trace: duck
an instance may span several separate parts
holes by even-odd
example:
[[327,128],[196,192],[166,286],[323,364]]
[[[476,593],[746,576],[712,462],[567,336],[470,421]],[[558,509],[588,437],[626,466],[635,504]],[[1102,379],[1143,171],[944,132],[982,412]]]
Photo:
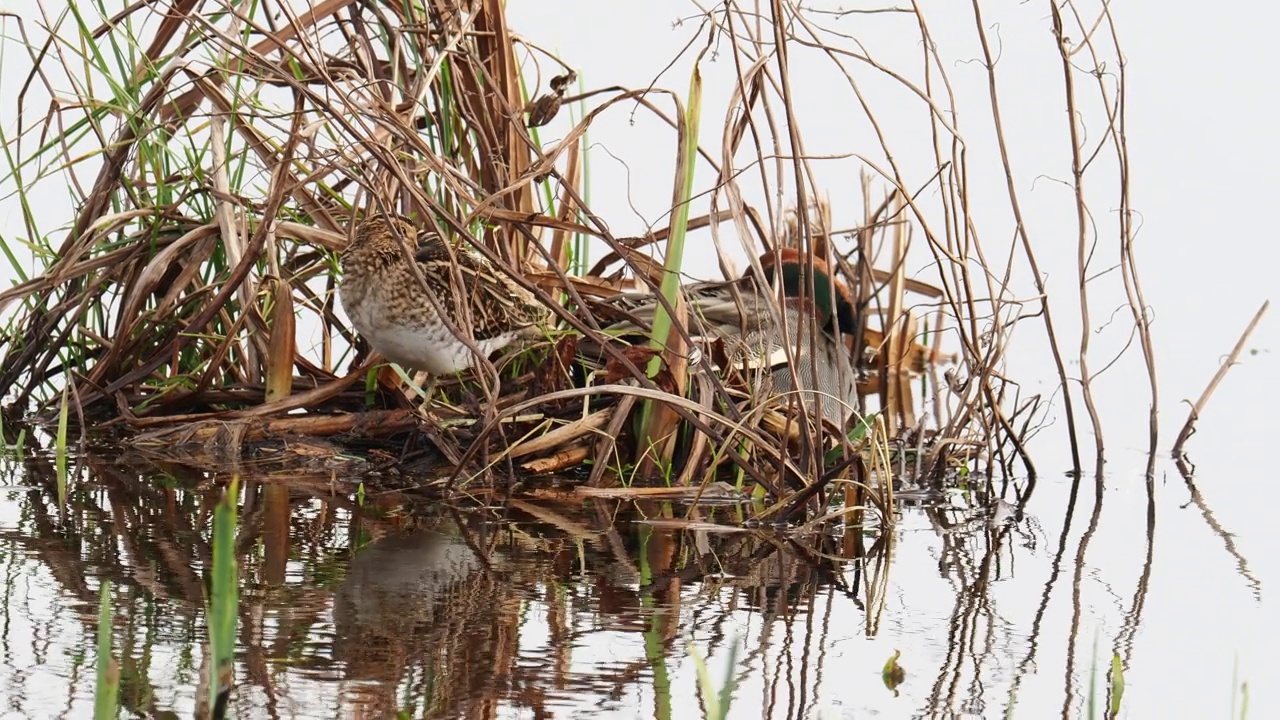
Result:
[[[475,367],[478,355],[450,328],[450,324],[471,335],[478,350],[486,357],[514,342],[537,338],[551,317],[550,310],[473,248],[448,244],[437,232],[420,230],[408,217],[377,211],[367,216],[355,229],[354,237],[339,257],[342,275],[338,289],[341,304],[356,331],[384,358],[403,367],[427,373],[434,379]],[[413,264],[425,282],[426,289],[414,271]],[[455,268],[462,282],[455,283]],[[438,302],[432,302],[427,287]]]
[[[803,255],[795,248],[782,248],[759,258],[766,282],[760,284],[751,270],[736,279],[693,283],[682,288],[688,307],[688,328],[697,350],[691,360],[717,356],[716,370],[741,374],[756,400],[792,393],[803,395],[810,412],[816,407],[822,420],[842,429],[857,403],[857,371],[850,347],[860,321],[854,299],[846,283],[832,276],[829,266],[819,258],[806,263]],[[660,303],[654,293],[622,293],[600,301],[617,319],[604,328],[610,336],[649,332]],[[778,305],[772,287],[776,278],[782,298]],[[769,305],[777,306],[782,326],[777,324]],[[815,274],[811,294],[808,276],[810,266]],[[713,346],[718,342],[723,346],[722,354]]]

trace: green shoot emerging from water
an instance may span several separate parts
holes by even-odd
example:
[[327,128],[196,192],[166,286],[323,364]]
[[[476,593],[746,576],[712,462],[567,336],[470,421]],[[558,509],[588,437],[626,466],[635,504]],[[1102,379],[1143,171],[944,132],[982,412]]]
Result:
[[109,581],[103,579],[100,589],[100,602],[97,637],[97,669],[94,708],[94,720],[111,720],[117,717],[118,705],[117,701],[120,682],[120,667],[112,656],[112,620]]
[[214,676],[209,685],[209,707],[214,708],[213,717],[219,717],[218,708],[225,708],[234,677],[233,667],[238,609],[238,575],[235,546],[238,487],[239,479],[236,475],[225,491],[222,499],[216,509],[214,519],[212,588],[208,622],[210,649]]

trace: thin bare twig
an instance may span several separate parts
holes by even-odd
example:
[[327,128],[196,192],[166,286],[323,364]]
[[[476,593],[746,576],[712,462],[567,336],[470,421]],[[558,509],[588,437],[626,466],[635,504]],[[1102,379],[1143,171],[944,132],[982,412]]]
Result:
[[1231,367],[1235,365],[1249,338],[1270,305],[1270,299],[1261,305],[1227,357],[1197,400],[1192,406],[1187,419],[1177,437],[1172,452],[1175,459],[1185,459],[1183,449],[1186,442],[1195,431],[1195,425],[1212,395]]

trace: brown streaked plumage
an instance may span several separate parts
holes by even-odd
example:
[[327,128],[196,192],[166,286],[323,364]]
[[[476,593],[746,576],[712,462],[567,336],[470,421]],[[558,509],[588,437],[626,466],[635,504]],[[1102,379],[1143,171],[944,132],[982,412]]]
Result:
[[[550,311],[473,249],[459,246],[451,250],[435,232],[419,232],[407,218],[376,213],[360,224],[354,238],[341,257],[343,276],[339,289],[341,303],[356,330],[384,357],[403,366],[440,376],[475,366],[474,352],[447,327],[409,264],[411,256],[448,319],[465,334],[469,330],[481,352],[487,355],[517,340],[537,337],[538,327],[548,321]],[[462,287],[456,288],[454,271],[455,259]]]
[[552,78],[549,83],[551,92],[538,97],[527,105],[525,109],[528,116],[527,127],[534,128],[546,125],[555,117],[561,107],[568,84],[576,80],[576,72],[571,70],[563,74]]

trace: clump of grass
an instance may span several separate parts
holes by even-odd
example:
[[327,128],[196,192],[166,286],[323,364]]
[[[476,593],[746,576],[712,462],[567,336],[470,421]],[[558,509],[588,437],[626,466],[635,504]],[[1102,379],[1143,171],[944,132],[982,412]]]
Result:
[[[23,212],[28,246],[44,266],[27,275],[10,238],[0,244],[22,282],[0,293],[0,313],[15,312],[0,342],[0,397],[12,397],[15,409],[52,415],[59,391],[70,387],[83,422],[108,418],[154,444],[201,443],[226,428],[240,444],[273,432],[348,437],[368,427],[403,429],[385,445],[398,449],[412,428],[461,473],[547,473],[593,462],[590,485],[611,482],[602,469],[631,462],[651,482],[666,469],[673,484],[699,487],[732,472],[789,508],[803,508],[832,479],[820,460],[839,442],[844,463],[856,451],[846,436],[816,443],[766,424],[750,388],[734,387],[705,367],[686,368],[676,347],[690,339],[678,293],[689,234],[706,229],[728,268],[720,226],[731,225],[754,270],[762,251],[787,246],[830,264],[858,298],[862,324],[849,342],[854,357],[874,356],[857,405],[877,402],[888,443],[915,441],[919,474],[940,481],[960,454],[990,471],[1035,473],[1024,446],[1041,404],[1005,379],[1004,349],[1018,320],[1038,313],[1012,292],[1009,271],[982,250],[983,227],[968,205],[967,144],[947,118],[954,99],[923,15],[903,11],[926,49],[923,88],[890,71],[926,115],[937,167],[921,178],[901,170],[883,133],[867,133],[881,148],[861,149],[862,215],[850,229],[835,228],[805,140],[788,57],[793,48],[819,48],[845,78],[869,127],[881,124],[846,60],[864,53],[822,33],[803,9],[783,3],[763,16],[732,4],[704,15],[707,40],[740,68],[719,134],[706,132],[697,59],[683,107],[667,89],[605,87],[562,100],[582,110],[553,145],[527,127],[528,77],[540,62],[570,68],[512,34],[501,0],[407,4],[394,0],[320,4],[299,16],[276,0],[236,8],[192,4],[157,23],[156,8],[140,3],[115,16],[79,3],[52,28],[51,50],[22,39],[36,63],[18,100],[19,115],[72,87],[73,102],[53,102],[44,123],[2,137],[5,178]],[[454,412],[417,423],[411,379],[365,366],[365,347],[335,307],[336,260],[355,222],[374,209],[393,209],[471,245],[553,308],[559,325],[535,351],[550,362],[481,364]],[[598,117],[623,110],[650,114],[678,135],[670,219],[641,238],[618,238],[587,201],[585,136]],[[649,347],[618,348],[605,337],[594,299],[641,286],[663,296]],[[1066,394],[1082,390],[1090,413],[1087,341],[1080,345],[1081,379],[1068,379],[1010,169],[1009,197]],[[42,228],[33,190],[60,181],[77,213],[69,228]],[[585,340],[605,348],[599,382],[578,382],[576,345]],[[1119,242],[1131,306],[1143,307],[1132,264],[1125,188]],[[963,370],[946,385],[930,372],[947,337]],[[932,257],[936,281],[907,276],[913,241]],[[925,413],[912,381],[927,377],[935,405]],[[587,269],[586,238],[606,246],[608,253]],[[383,423],[330,419],[372,409]],[[710,168],[716,179],[710,188],[696,188],[696,171]],[[642,253],[656,242],[667,246],[661,266]],[[1145,313],[1134,312],[1143,347],[1148,348]],[[1075,70],[1066,63],[1066,90],[1073,107]],[[1083,185],[1076,185],[1080,218],[1089,216]],[[1070,112],[1073,158],[1084,153]],[[642,408],[638,431],[626,431],[635,407]],[[722,138],[721,148],[704,148],[702,136]],[[1120,163],[1126,162],[1120,132],[1113,134]],[[1002,162],[1010,168],[996,112]],[[941,207],[919,202],[923,188]]]

